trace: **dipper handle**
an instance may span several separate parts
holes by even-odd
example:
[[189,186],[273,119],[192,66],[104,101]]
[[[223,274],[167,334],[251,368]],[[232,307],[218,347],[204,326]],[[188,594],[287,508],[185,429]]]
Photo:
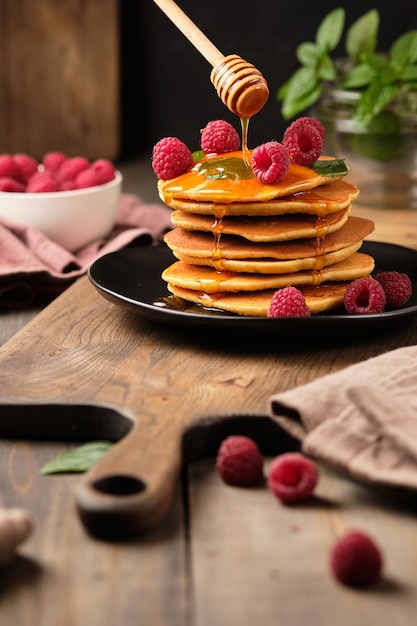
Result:
[[219,62],[224,56],[213,44],[206,36],[182,10],[173,0],[153,0],[172,22],[206,59],[212,66]]

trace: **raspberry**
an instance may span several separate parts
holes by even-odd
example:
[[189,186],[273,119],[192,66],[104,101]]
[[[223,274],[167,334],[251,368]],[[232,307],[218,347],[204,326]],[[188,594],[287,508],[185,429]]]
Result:
[[182,141],[175,137],[167,137],[160,140],[153,148],[152,161],[152,166],[155,173],[159,179],[166,180],[174,178],[187,172],[193,166],[194,162],[193,156],[190,150]]
[[323,125],[317,118],[313,117],[309,117],[305,116],[306,117],[302,117],[298,118],[298,124],[311,124],[317,131],[320,135],[324,143],[325,135],[325,129]]
[[263,481],[264,477],[263,470],[263,458],[257,444],[251,439],[247,437],[238,435],[232,435],[223,440],[218,451],[216,461],[216,469],[225,483],[235,486],[253,486],[258,484]]
[[386,271],[375,275],[375,279],[380,283],[384,291],[386,299],[386,303],[390,306],[397,307],[404,305],[409,299],[412,293],[412,284],[411,280],[407,274],[394,271]]
[[37,171],[38,165],[37,161],[35,159],[24,153],[19,153],[12,156],[19,169],[20,173],[20,179],[26,183],[32,175]]
[[288,151],[290,157],[294,163],[301,165],[310,165],[318,159],[322,150],[324,138],[324,127],[320,128],[318,120],[310,121],[315,118],[303,117],[294,121],[285,131],[282,143]]
[[60,168],[67,159],[66,155],[64,153],[57,151],[54,152],[50,152],[45,154],[42,160],[42,164],[44,165],[44,168],[50,170],[57,173]]
[[87,188],[95,186],[102,184],[100,176],[92,167],[90,167],[82,171],[78,174],[75,180],[75,188],[80,189]]
[[46,170],[42,171],[37,171],[29,180],[26,190],[29,193],[35,193],[54,192],[60,190],[59,184],[56,178],[53,173]]
[[290,286],[277,290],[274,294],[271,300],[267,314],[268,317],[297,317],[310,316],[311,314],[309,310],[304,296],[300,290],[292,286]]
[[104,158],[100,158],[93,162],[91,168],[96,174],[100,182],[97,184],[104,184],[114,179],[115,175],[115,168],[113,164],[110,160]]
[[15,161],[12,155],[8,154],[2,154],[0,157],[0,178],[12,178],[16,180],[21,180],[21,173],[19,167]]
[[290,163],[289,154],[282,144],[278,142],[272,141],[261,145],[254,149],[252,155],[252,169],[256,177],[264,184],[272,184],[281,181],[288,171]]
[[383,560],[380,548],[376,544],[373,539],[362,531],[353,529],[348,532],[334,544],[330,556],[330,566],[333,574],[338,581],[345,585],[353,587],[369,587],[377,581],[381,574],[383,564]]
[[13,178],[9,177],[0,177],[0,192],[25,192],[25,187],[23,183]]
[[344,299],[344,304],[348,313],[355,314],[368,314],[379,313],[384,310],[386,302],[386,297],[383,289],[380,283],[376,280],[370,277],[365,277],[355,280],[349,285],[345,292]]
[[275,458],[271,465],[267,481],[268,487],[276,497],[284,503],[295,503],[307,499],[313,492],[318,480],[318,472],[315,464],[309,459],[300,453],[296,452],[284,453]]
[[207,154],[214,153],[219,154],[238,150],[240,146],[240,139],[239,135],[233,126],[229,123],[223,120],[215,120],[209,122],[201,132],[201,149]]
[[58,178],[62,182],[70,180],[74,180],[80,172],[86,169],[90,166],[88,159],[84,157],[79,156],[77,157],[73,157],[68,159],[63,162],[57,173]]

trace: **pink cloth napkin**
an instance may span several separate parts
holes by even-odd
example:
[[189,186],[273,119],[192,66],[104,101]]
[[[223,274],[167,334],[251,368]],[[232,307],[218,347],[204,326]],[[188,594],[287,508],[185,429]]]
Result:
[[20,224],[0,219],[0,308],[31,305],[40,295],[54,296],[60,293],[77,278],[85,273],[94,261],[105,254],[133,245],[150,245],[160,242],[165,232],[171,228],[170,211],[167,207],[154,203],[144,203],[137,195],[122,193],[114,228],[107,238],[93,243],[75,253],[71,253],[54,242],[37,230]]
[[271,416],[300,441],[304,452],[348,472],[354,477],[369,482],[395,488],[417,489],[417,345],[397,349],[348,367],[336,373],[325,376],[303,386],[270,397],[269,406]]

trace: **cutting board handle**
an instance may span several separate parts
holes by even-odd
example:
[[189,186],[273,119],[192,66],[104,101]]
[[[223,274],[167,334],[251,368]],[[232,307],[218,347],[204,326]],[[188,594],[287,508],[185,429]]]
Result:
[[98,538],[110,540],[128,539],[146,531],[155,526],[169,510],[182,464],[182,434],[168,422],[163,425],[156,423],[154,428],[144,428],[142,424],[136,424],[126,437],[114,445],[98,463],[84,476],[78,488],[76,497],[78,511],[82,521],[89,533]]

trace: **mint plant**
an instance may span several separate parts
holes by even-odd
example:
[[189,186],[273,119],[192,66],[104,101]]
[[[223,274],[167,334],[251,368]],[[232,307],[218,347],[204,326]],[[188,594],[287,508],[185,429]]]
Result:
[[398,115],[417,115],[417,30],[412,30],[400,36],[384,54],[377,51],[380,16],[377,9],[372,9],[363,15],[347,29],[345,40],[345,53],[342,58],[334,60],[331,55],[341,42],[345,26],[345,9],[336,7],[323,20],[317,30],[314,42],[304,42],[297,47],[296,56],[302,66],[281,87],[277,94],[277,99],[282,102],[281,111],[284,118],[288,119],[311,107],[320,99],[324,86],[329,83],[341,89],[359,92],[359,98],[354,102],[353,121],[360,126],[367,125],[375,119],[387,106],[392,106]]

